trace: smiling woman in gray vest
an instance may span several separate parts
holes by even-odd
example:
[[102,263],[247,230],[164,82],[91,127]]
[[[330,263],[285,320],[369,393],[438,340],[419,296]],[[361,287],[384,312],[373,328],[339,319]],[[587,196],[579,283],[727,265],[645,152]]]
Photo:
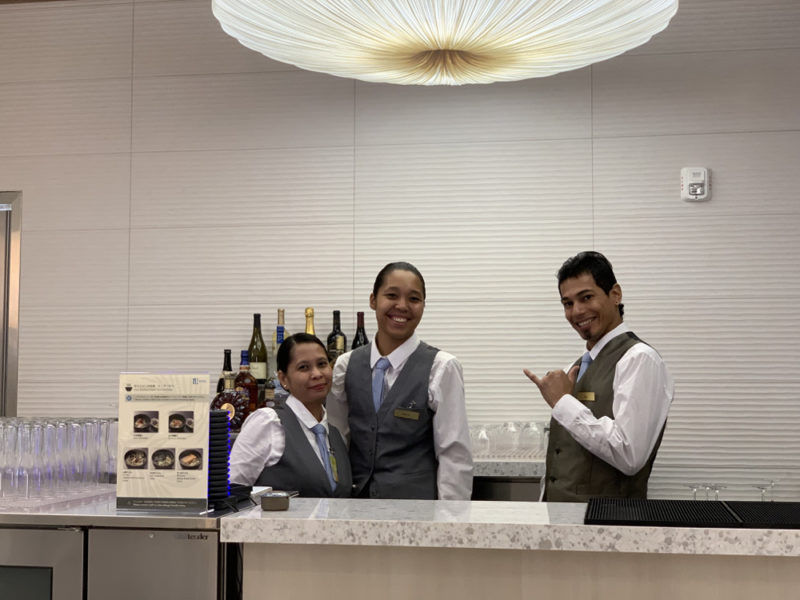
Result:
[[649,476],[660,444],[673,394],[673,381],[660,355],[651,347],[639,339],[623,322],[622,290],[615,277],[610,262],[599,252],[583,252],[565,261],[558,273],[559,291],[566,319],[586,342],[586,352],[567,371],[550,371],[541,379],[525,368],[525,373],[536,385],[552,410],[547,454],[544,499],[548,501],[584,501],[593,496],[646,498]]
[[472,464],[461,365],[454,356],[426,344],[414,334],[425,308],[426,290],[421,273],[410,263],[399,262],[386,265],[377,275],[369,302],[376,315],[378,330],[371,343],[339,357],[335,365],[333,387],[327,403],[331,421],[349,437],[355,496],[369,498],[470,499],[472,484]]
[[276,357],[279,378],[283,387],[291,393],[283,408],[260,408],[247,418],[231,452],[231,481],[242,484],[270,486],[278,490],[297,490],[302,497],[349,497],[352,489],[352,478],[346,445],[339,431],[328,424],[324,401],[330,389],[332,376],[325,346],[313,335],[298,333],[286,339],[281,346]]

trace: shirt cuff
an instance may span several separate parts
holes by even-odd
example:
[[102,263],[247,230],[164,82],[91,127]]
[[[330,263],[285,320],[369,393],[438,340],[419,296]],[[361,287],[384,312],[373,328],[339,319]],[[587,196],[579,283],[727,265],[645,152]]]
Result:
[[564,394],[559,400],[552,409],[552,417],[562,426],[567,427],[577,419],[578,417],[586,408],[578,399],[569,394]]

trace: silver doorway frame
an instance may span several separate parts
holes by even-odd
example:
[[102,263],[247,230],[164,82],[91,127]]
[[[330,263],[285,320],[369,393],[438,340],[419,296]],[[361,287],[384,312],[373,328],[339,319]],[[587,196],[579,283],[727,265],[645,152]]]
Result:
[[4,263],[2,271],[4,281],[2,286],[3,296],[0,300],[2,307],[2,340],[2,348],[0,366],[0,416],[17,416],[18,378],[19,336],[19,289],[21,258],[21,215],[22,193],[18,191],[0,191],[0,211],[5,212],[8,218],[4,219],[4,231],[0,232],[3,247],[0,251]]

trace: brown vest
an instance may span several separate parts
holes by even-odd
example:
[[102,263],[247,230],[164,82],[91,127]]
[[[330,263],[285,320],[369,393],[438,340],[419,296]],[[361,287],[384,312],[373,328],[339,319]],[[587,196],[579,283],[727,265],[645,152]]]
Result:
[[[664,431],[663,427],[647,462],[641,470],[632,476],[628,476],[601,459],[595,456],[578,443],[564,427],[551,417],[549,439],[546,461],[546,490],[544,499],[548,501],[585,502],[591,497],[613,497],[646,498],[648,480]],[[641,342],[631,331],[618,335],[606,344],[575,385],[572,395],[584,403],[597,418],[605,416],[613,419],[613,381],[617,362],[635,344]]]

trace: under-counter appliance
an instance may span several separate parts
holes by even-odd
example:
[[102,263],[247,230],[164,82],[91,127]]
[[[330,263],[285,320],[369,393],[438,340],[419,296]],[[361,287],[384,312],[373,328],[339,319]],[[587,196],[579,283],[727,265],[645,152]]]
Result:
[[139,529],[124,530],[116,529],[88,529],[87,600],[161,600],[173,600],[183,598],[195,600],[215,600],[217,596],[217,579],[219,536],[218,531]]
[[83,600],[83,569],[84,531],[78,528],[46,529],[1,528],[0,533],[0,598],[19,600]]
[[0,600],[172,600],[184,598],[195,600],[219,600],[231,596],[226,589],[227,547],[219,543],[219,515],[215,513],[197,515],[166,513],[149,513],[117,510],[114,495],[110,491],[100,496],[68,500],[34,509],[17,510],[6,505],[0,512]]

